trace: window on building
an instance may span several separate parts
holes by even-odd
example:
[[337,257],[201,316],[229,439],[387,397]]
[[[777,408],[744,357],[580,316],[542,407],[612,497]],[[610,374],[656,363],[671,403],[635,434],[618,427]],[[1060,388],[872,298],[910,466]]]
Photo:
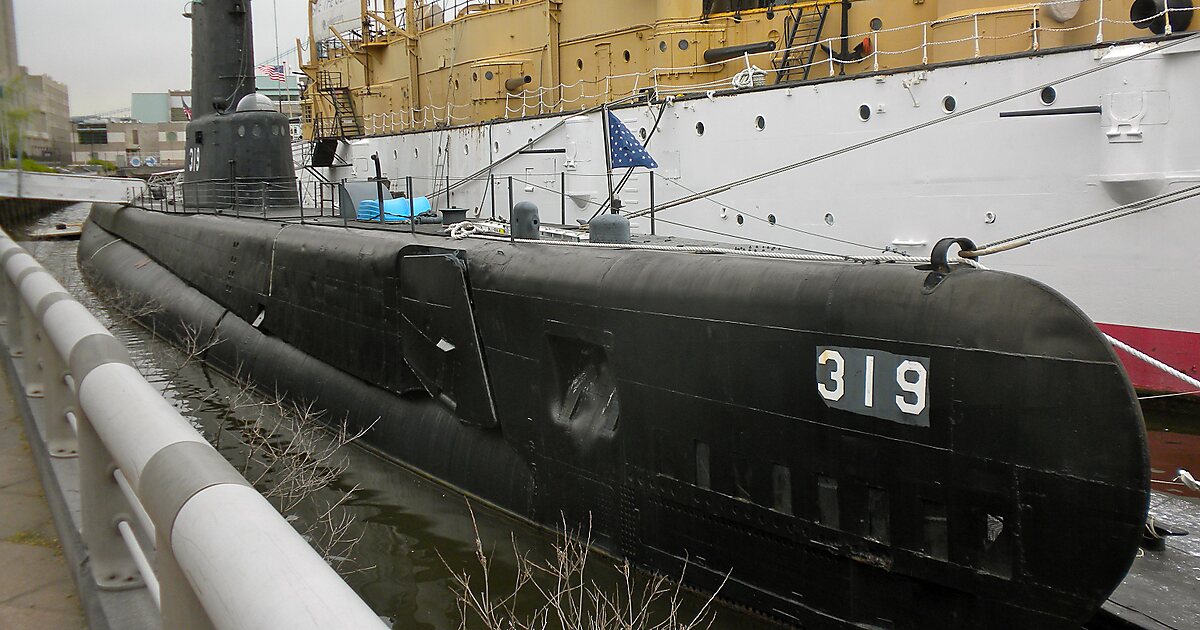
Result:
[[84,145],[108,144],[108,137],[107,126],[104,124],[88,124],[80,124],[78,128],[79,144]]

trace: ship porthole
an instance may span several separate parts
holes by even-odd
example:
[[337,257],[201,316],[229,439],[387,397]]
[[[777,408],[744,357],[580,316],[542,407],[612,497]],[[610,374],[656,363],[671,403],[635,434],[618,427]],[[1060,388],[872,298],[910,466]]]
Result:
[[239,137],[245,137],[246,133],[246,131],[245,126],[239,126],[237,132]]
[[582,59],[577,59],[577,66],[579,70],[583,70],[584,66],[584,63]]
[[263,132],[262,128],[258,125],[254,125],[252,129],[252,135],[257,138],[263,136]]
[[882,20],[878,16],[871,19],[869,24],[872,31],[878,31],[882,30],[883,26]]
[[393,153],[393,158],[394,160],[398,160],[398,150],[394,150]]
[[705,126],[703,122],[697,122],[695,127],[697,135],[703,136],[705,132]]
[[500,149],[499,141],[495,141],[497,142],[494,142],[494,152],[499,153]]
[[419,150],[418,148],[414,148],[414,158],[419,158]]
[[473,72],[472,75],[472,80],[476,82],[477,82],[479,77],[477,72]]
[[761,131],[765,129],[766,123],[765,118],[761,115],[756,117],[755,122],[755,126],[757,130]]
[[485,79],[488,80],[492,80],[495,76],[493,72],[488,70],[485,74]]
[[643,127],[639,129],[639,134],[640,138],[644,141],[648,139],[648,134],[647,129]]
[[470,149],[469,145],[464,145],[464,155],[469,155],[470,151]]
[[454,82],[455,88],[457,91],[460,87],[460,84],[458,79],[455,79]]
[[776,218],[774,214],[769,214],[767,218],[769,224],[771,225],[775,225],[776,223]]
[[835,218],[833,213],[826,213],[824,216],[824,220],[827,225],[833,226],[835,222]]
[[738,214],[736,218],[736,222],[740,225],[744,224],[744,216],[740,214]]
[[1052,105],[1056,100],[1057,97],[1056,88],[1048,86],[1042,89],[1040,96],[1041,102],[1045,105]]
[[623,53],[623,57],[625,61],[627,63],[631,61],[631,54],[629,50],[625,50]]
[[951,113],[955,111],[957,107],[957,103],[955,97],[949,95],[943,98],[942,105],[943,111],[946,113]]
[[668,47],[668,44],[664,41],[660,41],[659,48],[661,53],[662,52],[666,52]]
[[859,107],[859,119],[865,122],[868,121],[871,117],[872,110],[870,106],[866,104],[864,104]]
[[687,51],[690,45],[686,39],[682,39],[678,41],[678,46],[681,51]]

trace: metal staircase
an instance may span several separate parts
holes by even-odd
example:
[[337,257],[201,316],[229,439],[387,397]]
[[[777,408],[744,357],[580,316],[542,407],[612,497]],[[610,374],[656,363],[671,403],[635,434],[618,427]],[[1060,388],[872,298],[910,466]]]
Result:
[[315,116],[314,123],[317,138],[339,138],[358,137],[363,135],[361,124],[355,110],[354,102],[348,87],[343,84],[341,73],[325,71],[320,71],[317,78],[318,91],[333,107],[333,117]]
[[[822,5],[806,5],[790,9],[784,23],[786,36],[784,49],[781,56],[777,57],[775,63],[777,83],[795,79],[804,80],[808,78],[815,55],[818,48],[816,44],[819,40],[825,24],[830,4]],[[802,59],[803,63],[801,67],[790,68],[789,65]],[[798,46],[808,45],[807,50],[793,50]]]

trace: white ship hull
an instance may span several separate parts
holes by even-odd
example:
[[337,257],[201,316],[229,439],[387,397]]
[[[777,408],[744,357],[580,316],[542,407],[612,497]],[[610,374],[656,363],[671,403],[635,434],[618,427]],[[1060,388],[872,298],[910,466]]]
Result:
[[[889,250],[924,256],[944,236],[966,236],[980,245],[1200,183],[1200,126],[1193,121],[1200,98],[1200,45],[1193,40],[1071,81],[1054,83],[1056,97],[1048,104],[1036,93],[657,214],[654,229],[659,234],[865,256]],[[946,116],[944,100],[952,96],[958,111],[1101,66],[1161,44],[1132,44],[1113,48],[1068,51],[675,101],[667,106],[648,148],[660,165],[654,177],[657,204]],[[983,259],[988,267],[1031,276],[1066,294],[1110,334],[1191,375],[1200,371],[1200,253],[1195,246],[1200,230],[1200,199],[1192,199],[1079,230]],[[474,209],[489,217],[493,200],[500,216],[508,216],[508,176],[514,177],[514,199],[535,201],[546,223],[587,221],[607,196],[600,114],[574,116],[531,148],[493,168],[494,195],[485,175],[433,203]],[[476,173],[562,122],[559,115],[351,141],[340,150],[350,167],[328,169],[329,179],[364,179],[374,174],[369,156],[377,152],[397,192],[411,175],[417,195],[443,189],[447,172],[453,182]],[[1135,361],[1125,362],[1136,384],[1147,389],[1184,391],[1192,387]],[[641,168],[620,194],[629,212],[649,208],[649,175]],[[617,109],[619,117],[635,132],[653,129],[660,105]],[[650,220],[635,219],[634,232],[650,232]],[[565,178],[567,196],[564,211],[559,189]],[[863,104],[870,110],[869,121],[860,117]]]

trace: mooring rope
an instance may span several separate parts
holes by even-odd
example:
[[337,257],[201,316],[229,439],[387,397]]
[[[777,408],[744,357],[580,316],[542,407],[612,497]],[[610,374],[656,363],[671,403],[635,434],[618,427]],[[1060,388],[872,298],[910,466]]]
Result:
[[965,253],[977,257],[1009,251],[1043,239],[1067,233],[1176,203],[1200,196],[1200,184],[1175,191],[1166,193],[1099,212],[994,242]]
[[1122,350],[1140,360],[1200,390],[1200,381],[1141,351],[1105,333],[1104,335],[1112,345]]

